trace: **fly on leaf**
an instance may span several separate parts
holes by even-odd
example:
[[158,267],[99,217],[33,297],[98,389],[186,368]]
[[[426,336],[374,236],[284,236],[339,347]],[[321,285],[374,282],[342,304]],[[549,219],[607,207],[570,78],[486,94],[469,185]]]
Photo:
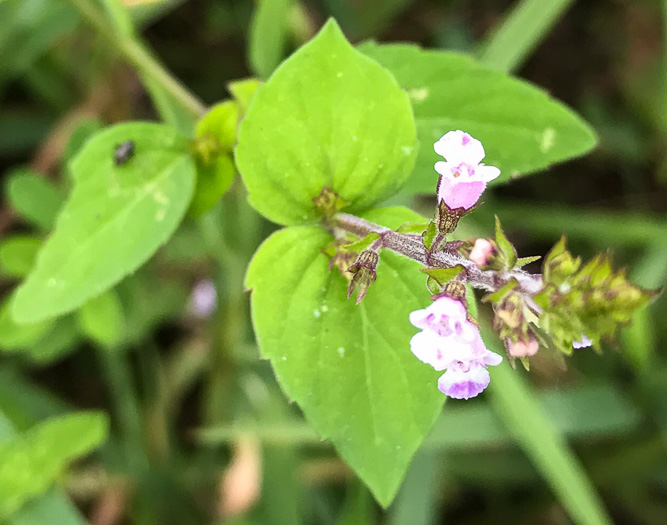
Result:
[[135,150],[135,144],[133,140],[129,140],[122,143],[116,147],[114,154],[114,163],[116,166],[120,166],[126,163],[130,159],[134,156]]

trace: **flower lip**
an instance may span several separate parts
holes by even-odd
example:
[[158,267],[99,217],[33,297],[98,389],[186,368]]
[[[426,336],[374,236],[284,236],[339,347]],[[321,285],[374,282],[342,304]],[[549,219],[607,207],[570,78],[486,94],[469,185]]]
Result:
[[466,371],[458,367],[453,367],[447,370],[440,378],[438,382],[438,387],[441,392],[450,397],[456,399],[467,399],[475,397],[483,391],[490,384],[490,375],[486,367],[480,366],[475,366]]

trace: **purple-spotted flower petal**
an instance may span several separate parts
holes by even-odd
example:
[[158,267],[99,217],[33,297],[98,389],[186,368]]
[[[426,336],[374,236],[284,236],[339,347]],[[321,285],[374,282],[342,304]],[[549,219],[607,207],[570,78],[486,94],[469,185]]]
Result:
[[434,144],[434,149],[437,154],[445,158],[452,164],[461,164],[476,165],[480,163],[485,156],[485,152],[481,142],[475,139],[468,134],[460,130],[456,130],[447,133]]
[[481,161],[485,155],[484,148],[480,142],[461,130],[448,132],[434,144],[434,148],[437,153],[445,158],[445,161],[440,161],[435,164],[435,170],[441,175],[438,187],[438,199],[444,201],[450,209],[463,208],[468,209],[476,203],[486,187],[486,183],[494,179],[500,175],[500,171],[497,167],[483,165]]
[[449,297],[441,297],[425,309],[415,311],[410,314],[410,322],[418,328],[431,330],[439,335],[444,337],[454,335],[467,341],[472,341],[475,335],[476,327],[467,320],[467,312],[464,305],[459,301]]

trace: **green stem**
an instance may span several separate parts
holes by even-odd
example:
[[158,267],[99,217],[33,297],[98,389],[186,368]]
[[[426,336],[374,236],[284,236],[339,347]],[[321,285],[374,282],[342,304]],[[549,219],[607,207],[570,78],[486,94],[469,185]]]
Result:
[[126,451],[126,457],[129,472],[145,472],[148,468],[148,461],[144,451],[141,413],[135,393],[135,389],[130,376],[130,371],[125,356],[121,354],[119,349],[112,349],[100,348],[98,352],[102,367],[113,403]]
[[219,308],[213,336],[209,376],[205,398],[205,419],[210,424],[220,424],[229,418],[230,397],[233,390],[233,377],[235,365],[234,350],[240,346],[246,327],[245,315],[247,298],[243,288],[243,281],[247,263],[247,254],[239,239],[232,234],[234,224],[240,223],[249,226],[244,231],[247,235],[252,236],[252,224],[243,212],[247,207],[244,196],[237,186],[225,195],[223,206],[217,208],[218,213],[210,212],[201,218],[199,224],[209,252],[218,265],[219,271],[216,279],[218,290],[222,292],[219,298]]
[[104,15],[94,4],[91,0],[68,0],[74,7],[95,30],[117,48],[121,55],[141,73],[160,85],[180,103],[184,108],[195,116],[201,116],[206,112],[206,108],[201,101],[192,94],[153,57],[142,44],[131,37],[116,31],[106,19]]

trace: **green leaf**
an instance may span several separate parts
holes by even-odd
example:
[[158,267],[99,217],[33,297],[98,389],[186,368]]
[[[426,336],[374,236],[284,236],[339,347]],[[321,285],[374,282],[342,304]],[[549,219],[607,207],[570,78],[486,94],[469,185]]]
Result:
[[236,140],[236,131],[239,114],[238,108],[236,103],[232,101],[224,101],[213,106],[203,118],[197,123],[196,130],[196,137],[201,137],[207,135],[214,137],[221,145],[230,147],[233,146]]
[[552,164],[582,155],[595,146],[596,137],[592,129],[570,109],[535,86],[484,66],[466,56],[454,53],[422,49],[412,44],[381,45],[366,42],[359,48],[366,54],[390,70],[396,77],[400,85],[407,90],[414,110],[420,146],[415,171],[403,189],[408,193],[433,193],[437,177],[433,167],[435,162],[442,159],[433,151],[433,143],[448,131],[459,129],[464,130],[483,143],[486,153],[485,163],[499,167],[503,174],[491,184],[506,182],[512,177],[541,170]]
[[354,49],[347,41],[334,21],[329,21],[315,38],[296,52],[279,67],[268,82],[258,88],[245,118],[240,126],[236,157],[237,165],[249,192],[249,201],[259,212],[274,222],[289,225],[309,222],[318,219],[312,200],[327,186],[349,202],[352,210],[362,210],[394,194],[410,173],[414,159],[416,137],[409,100],[386,70]]
[[213,160],[210,165],[205,166],[198,162],[197,177],[196,185],[190,206],[188,212],[192,217],[197,218],[201,216],[213,208],[216,204],[228,190],[233,182],[236,170],[233,160],[229,155],[222,155]]
[[11,313],[12,303],[14,299],[14,294],[7,298],[0,307],[0,349],[7,351],[20,351],[28,348],[38,341],[44,334],[48,332],[53,324],[50,320],[38,322],[33,324],[17,324],[12,318]]
[[261,83],[258,79],[253,78],[244,79],[230,82],[227,87],[229,91],[238,105],[238,108],[241,115],[245,115],[251,100],[257,89]]
[[0,308],[0,349],[8,353],[21,353],[34,363],[43,364],[51,362],[63,356],[70,351],[75,350],[79,337],[78,328],[71,315],[54,320],[47,320],[32,324],[16,324],[10,316],[11,302],[11,296]]
[[33,497],[45,491],[73,459],[86,454],[99,445],[106,437],[108,430],[108,423],[105,415],[97,412],[71,414],[51,419],[39,424],[22,434],[0,443],[0,517],[5,517],[19,509],[21,505]]
[[436,225],[434,221],[431,221],[423,232],[422,235],[423,243],[427,250],[431,250],[436,237],[438,233]]
[[294,0],[260,0],[254,12],[250,27],[249,38],[249,61],[254,72],[263,79],[268,78],[284,57],[288,34],[288,14]]
[[404,223],[396,230],[398,233],[415,234],[420,236],[426,231],[430,224],[431,223]]
[[[35,322],[63,314],[74,309],[109,288],[145,262],[172,234],[183,217],[192,196],[195,177],[194,163],[186,149],[186,141],[171,128],[159,124],[138,122],[117,125],[104,131],[89,141],[71,165],[75,178],[75,187],[59,216],[53,233],[38,254],[36,266],[17,291],[13,312],[15,320],[22,323]],[[119,167],[113,160],[115,147],[127,140],[135,141],[135,154]]]
[[518,258],[515,265],[515,268],[520,268],[533,262],[535,262],[542,258],[540,257],[542,256],[530,256],[526,257]]
[[515,288],[519,285],[518,281],[514,278],[512,278],[502,287],[498,290],[492,293],[485,296],[482,300],[482,302],[486,302],[499,303],[503,299]]
[[64,200],[62,193],[48,180],[44,176],[27,169],[20,169],[10,175],[8,180],[7,189],[10,205],[22,218],[40,228],[49,231],[53,226],[57,214]]
[[59,41],[71,34],[76,28],[79,18],[71,5],[63,2],[55,2],[40,0],[26,2],[14,2],[0,1],[0,49],[2,53],[1,57],[3,66],[0,72],[0,84],[4,84],[16,76],[24,74],[41,57]]
[[24,354],[30,361],[39,365],[47,365],[64,357],[75,350],[76,350],[81,340],[78,324],[75,320],[74,313],[57,319],[52,328],[45,333],[41,338],[29,347],[24,350]]
[[[70,135],[69,139],[64,151],[62,159],[63,165],[67,166],[72,159],[77,155],[84,145],[86,141],[103,129],[103,124],[101,120],[97,119],[82,119],[82,120]],[[68,168],[68,174],[71,175],[71,173]]]
[[236,103],[232,101],[225,101],[214,106],[197,124],[196,131],[195,149],[197,154],[197,181],[192,201],[188,213],[195,218],[199,217],[211,209],[220,199],[232,184],[236,170],[233,160],[230,153],[236,141],[236,132],[238,121],[239,111]]
[[499,218],[496,215],[495,220],[495,241],[499,251],[497,256],[505,265],[506,270],[514,267],[517,261],[517,253],[515,248],[507,238],[502,228]]
[[360,253],[368,248],[376,241],[381,238],[380,234],[372,232],[355,242],[350,244],[344,245],[343,248],[347,251]]
[[462,272],[465,268],[461,265],[458,265],[452,268],[421,268],[420,271],[426,274],[434,279],[441,285],[445,284],[454,278]]
[[[408,321],[409,313],[428,304],[428,295],[416,263],[391,253],[383,253],[378,269],[377,280],[359,307],[346,299],[347,282],[337,271],[329,272],[329,260],[321,251],[331,240],[330,234],[319,228],[302,226],[284,229],[272,235],[258,250],[249,268],[246,285],[252,292],[252,311],[253,323],[262,355],[270,360],[287,396],[299,403],[308,420],[323,437],[331,440],[338,451],[369,487],[379,502],[385,506],[392,501],[412,457],[440,411],[444,398],[437,388],[437,372],[419,362],[410,352],[410,338],[416,331]],[[367,218],[394,229],[406,221],[418,222],[424,220],[404,208],[389,208],[368,213]]]
[[74,504],[67,498],[63,492],[53,489],[31,500],[22,507],[7,520],[6,525],[33,525],[45,523],[56,523],[59,525],[85,525],[88,523],[81,515]]
[[[19,426],[13,417],[6,415],[6,406],[8,401],[21,415],[21,419],[40,419],[53,413],[53,407],[43,405],[51,400],[46,400],[43,392],[21,380],[16,374],[6,373],[8,369],[3,369],[0,395],[2,408],[0,412],[0,442],[5,442],[16,436],[15,426]],[[7,519],[3,521],[3,525],[33,525],[45,523],[56,523],[60,525],[85,525],[86,521],[62,491],[53,488],[45,493],[29,501]],[[38,404],[40,408],[36,410]]]
[[7,237],[0,241],[0,270],[2,274],[14,277],[23,277],[28,274],[32,267],[37,253],[42,244],[42,240],[35,236],[22,234],[15,234]]
[[78,312],[78,323],[83,333],[97,343],[105,347],[112,347],[121,339],[124,329],[124,315],[122,305],[118,296],[113,289],[108,291],[86,302]]

